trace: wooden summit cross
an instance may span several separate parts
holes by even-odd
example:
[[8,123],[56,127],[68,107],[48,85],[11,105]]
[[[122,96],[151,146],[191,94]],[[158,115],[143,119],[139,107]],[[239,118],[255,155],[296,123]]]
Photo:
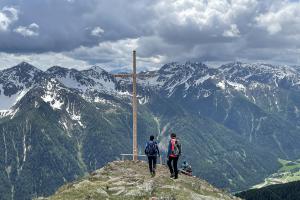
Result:
[[138,160],[138,153],[137,134],[137,83],[136,64],[136,51],[133,51],[133,70],[132,74],[115,74],[114,77],[126,78],[131,77],[132,77],[133,83],[133,90],[132,99],[133,117],[133,154],[133,159],[134,161]]

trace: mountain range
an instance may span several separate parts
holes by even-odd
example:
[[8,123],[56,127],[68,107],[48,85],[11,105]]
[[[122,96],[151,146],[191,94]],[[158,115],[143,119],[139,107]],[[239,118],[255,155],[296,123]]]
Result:
[[[145,142],[152,133],[156,136],[164,156],[170,132],[176,132],[181,141],[183,150],[182,160],[186,160],[192,165],[194,174],[221,188],[233,191],[243,190],[261,182],[269,175],[281,168],[278,159],[297,160],[300,152],[300,100],[300,68],[289,66],[278,66],[266,64],[251,64],[236,62],[223,65],[217,68],[212,68],[202,63],[188,62],[184,64],[176,63],[169,63],[154,71],[141,72],[138,81],[138,136],[139,152],[143,152]],[[82,71],[55,66],[43,71],[27,63],[21,63],[14,67],[0,71],[0,152],[0,199],[27,199],[50,195],[60,186],[99,168],[111,161],[120,159],[120,153],[130,153],[132,148],[131,80],[127,78],[116,78],[110,73],[97,66]]]

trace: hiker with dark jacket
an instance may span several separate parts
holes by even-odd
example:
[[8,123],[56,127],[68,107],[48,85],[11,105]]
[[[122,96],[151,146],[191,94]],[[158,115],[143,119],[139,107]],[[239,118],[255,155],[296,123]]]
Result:
[[178,168],[177,166],[178,160],[181,154],[181,146],[178,139],[177,140],[176,135],[175,133],[171,133],[171,138],[169,142],[168,151],[168,159],[167,164],[169,168],[171,174],[171,178],[177,179],[178,177]]
[[184,174],[190,176],[192,176],[192,168],[190,164],[189,166],[189,163],[187,161],[183,161],[182,166],[181,164],[181,169],[179,171]]
[[152,176],[153,178],[155,175],[155,174],[157,158],[160,154],[158,146],[156,141],[154,141],[154,137],[152,134],[150,137],[150,141],[147,142],[145,150],[145,154],[147,155],[149,164],[149,169]]

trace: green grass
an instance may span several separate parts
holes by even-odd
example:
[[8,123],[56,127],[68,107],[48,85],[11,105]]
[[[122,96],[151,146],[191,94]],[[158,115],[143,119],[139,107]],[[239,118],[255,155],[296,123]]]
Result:
[[300,171],[300,162],[298,160],[294,161],[290,161],[281,159],[279,159],[279,161],[282,165],[282,166],[279,170],[279,172],[287,172],[295,169],[299,169]]
[[253,188],[259,188],[264,187],[270,185],[278,184],[282,183],[286,183],[300,180],[300,159],[293,161],[281,159],[278,159],[278,161],[281,165],[281,166],[277,172],[271,175],[267,178],[266,178],[264,182],[260,184],[258,184],[252,187]]

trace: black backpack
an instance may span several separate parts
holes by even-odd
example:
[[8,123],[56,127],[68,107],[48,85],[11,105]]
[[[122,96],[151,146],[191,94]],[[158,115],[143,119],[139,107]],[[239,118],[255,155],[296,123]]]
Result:
[[145,154],[148,156],[156,156],[158,154],[157,147],[157,143],[155,142],[148,142],[145,150]]

